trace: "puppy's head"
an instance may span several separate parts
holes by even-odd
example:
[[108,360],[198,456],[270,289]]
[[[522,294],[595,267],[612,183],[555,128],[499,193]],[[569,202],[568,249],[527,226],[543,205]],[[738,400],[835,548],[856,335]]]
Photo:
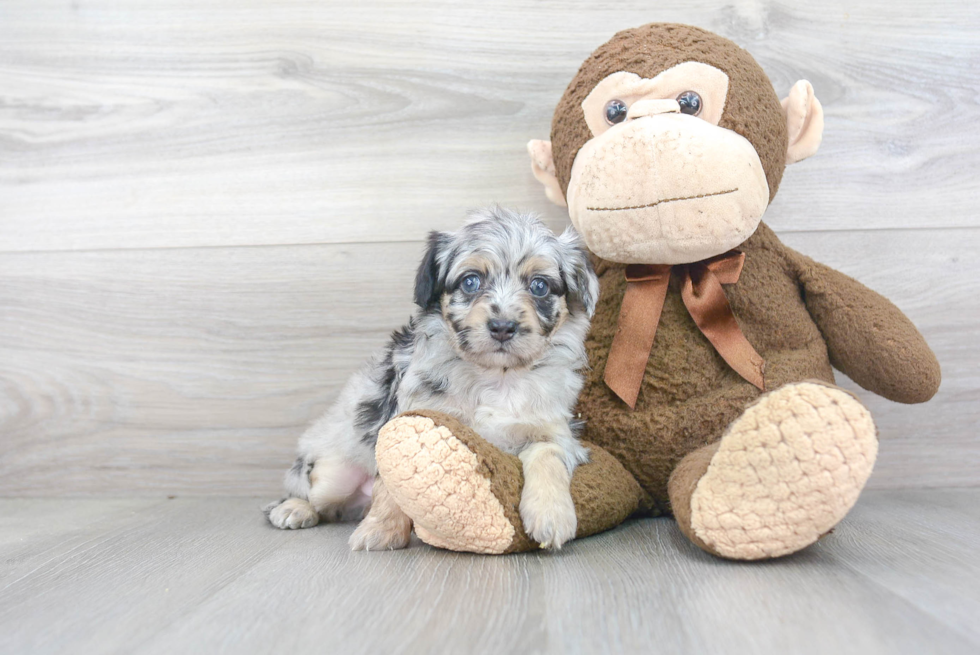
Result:
[[545,353],[553,337],[567,324],[586,325],[594,310],[598,292],[598,284],[580,237],[570,228],[558,237],[535,217],[495,207],[472,214],[468,223],[456,233],[432,232],[416,281],[415,300],[424,310],[440,313],[453,333],[456,350],[465,359],[489,368],[507,368],[531,365]]

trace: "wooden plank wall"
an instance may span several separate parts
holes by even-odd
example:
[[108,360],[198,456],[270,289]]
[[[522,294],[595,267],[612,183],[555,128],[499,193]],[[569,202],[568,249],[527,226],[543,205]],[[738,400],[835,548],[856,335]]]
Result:
[[582,59],[617,30],[655,20],[695,23],[733,39],[756,55],[782,96],[801,77],[812,81],[826,109],[827,125],[821,153],[789,170],[766,219],[787,243],[859,279],[892,298],[925,332],[945,368],[941,393],[927,406],[901,407],[861,392],[878,418],[883,442],[873,487],[973,486],[980,483],[980,217],[980,6],[974,0],[831,2],[620,1],[583,3],[494,0],[481,3],[305,0],[171,0],[4,0],[0,5],[0,495],[237,494],[275,495],[298,434],[331,400],[346,375],[410,313],[411,278],[427,229],[455,227],[467,209],[494,201],[539,211],[557,229],[567,222],[562,211],[546,202],[528,168],[524,143],[548,134],[552,108]]

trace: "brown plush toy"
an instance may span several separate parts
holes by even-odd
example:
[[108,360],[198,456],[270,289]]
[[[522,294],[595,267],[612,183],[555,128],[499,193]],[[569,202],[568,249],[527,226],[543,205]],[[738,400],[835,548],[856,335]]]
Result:
[[[856,281],[784,246],[761,219],[780,182],[785,166],[815,153],[821,138],[824,117],[809,82],[799,81],[781,103],[755,59],[734,43],[698,28],[671,24],[652,24],[618,33],[585,61],[556,108],[550,142],[531,141],[532,168],[551,200],[568,207],[572,222],[596,257],[602,292],[587,345],[591,367],[579,405],[593,460],[575,471],[572,481],[580,537],[615,526],[636,510],[673,514],[685,535],[706,551],[733,559],[760,559],[795,553],[828,532],[851,509],[871,472],[877,451],[876,430],[868,411],[854,396],[835,386],[832,365],[868,390],[900,403],[925,402],[940,386],[940,366],[920,334],[896,306]],[[449,417],[424,412],[396,418],[383,429],[376,448],[381,476],[426,543],[456,550],[502,554],[532,548],[518,514],[522,478],[519,459],[498,450]]]

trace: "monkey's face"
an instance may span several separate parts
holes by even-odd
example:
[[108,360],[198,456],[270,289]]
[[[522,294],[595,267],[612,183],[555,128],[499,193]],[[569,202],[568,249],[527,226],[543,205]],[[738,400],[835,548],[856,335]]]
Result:
[[569,216],[591,250],[604,259],[625,263],[676,264],[693,262],[724,252],[740,244],[754,232],[768,204],[770,191],[759,155],[749,141],[733,131],[717,126],[725,107],[729,81],[724,71],[699,62],[684,62],[648,80],[632,73],[616,72],[599,83],[581,105],[592,136],[575,157],[567,190]]
[[604,259],[627,264],[684,264],[708,258],[735,248],[753,234],[779,185],[785,166],[812,155],[819,145],[823,126],[823,112],[808,81],[799,81],[781,103],[759,63],[733,42],[696,27],[655,23],[620,32],[586,59],[559,102],[554,115],[551,141],[532,140],[528,145],[534,175],[544,186],[548,199],[568,207],[571,220],[591,250]]

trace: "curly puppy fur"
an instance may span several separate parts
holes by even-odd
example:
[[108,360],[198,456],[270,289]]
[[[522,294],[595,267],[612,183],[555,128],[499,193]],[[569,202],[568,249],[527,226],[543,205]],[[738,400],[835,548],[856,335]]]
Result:
[[574,468],[588,459],[588,451],[579,444],[573,410],[583,383],[581,371],[587,364],[584,342],[598,294],[598,283],[580,239],[571,228],[557,237],[535,217],[495,207],[472,214],[468,222],[456,233],[432,232],[416,278],[415,299],[418,308],[406,326],[394,332],[385,350],[350,378],[335,404],[300,438],[297,460],[285,477],[286,498],[265,508],[271,524],[283,529],[312,527],[320,520],[357,520],[370,504],[370,511],[350,540],[354,549],[401,548],[408,543],[412,524],[391,501],[377,475],[374,449],[380,428],[398,414],[412,410],[436,410],[454,416],[501,450],[519,455],[525,464],[526,486],[521,505],[522,519],[532,537],[556,549],[575,535],[576,521],[568,486]]

